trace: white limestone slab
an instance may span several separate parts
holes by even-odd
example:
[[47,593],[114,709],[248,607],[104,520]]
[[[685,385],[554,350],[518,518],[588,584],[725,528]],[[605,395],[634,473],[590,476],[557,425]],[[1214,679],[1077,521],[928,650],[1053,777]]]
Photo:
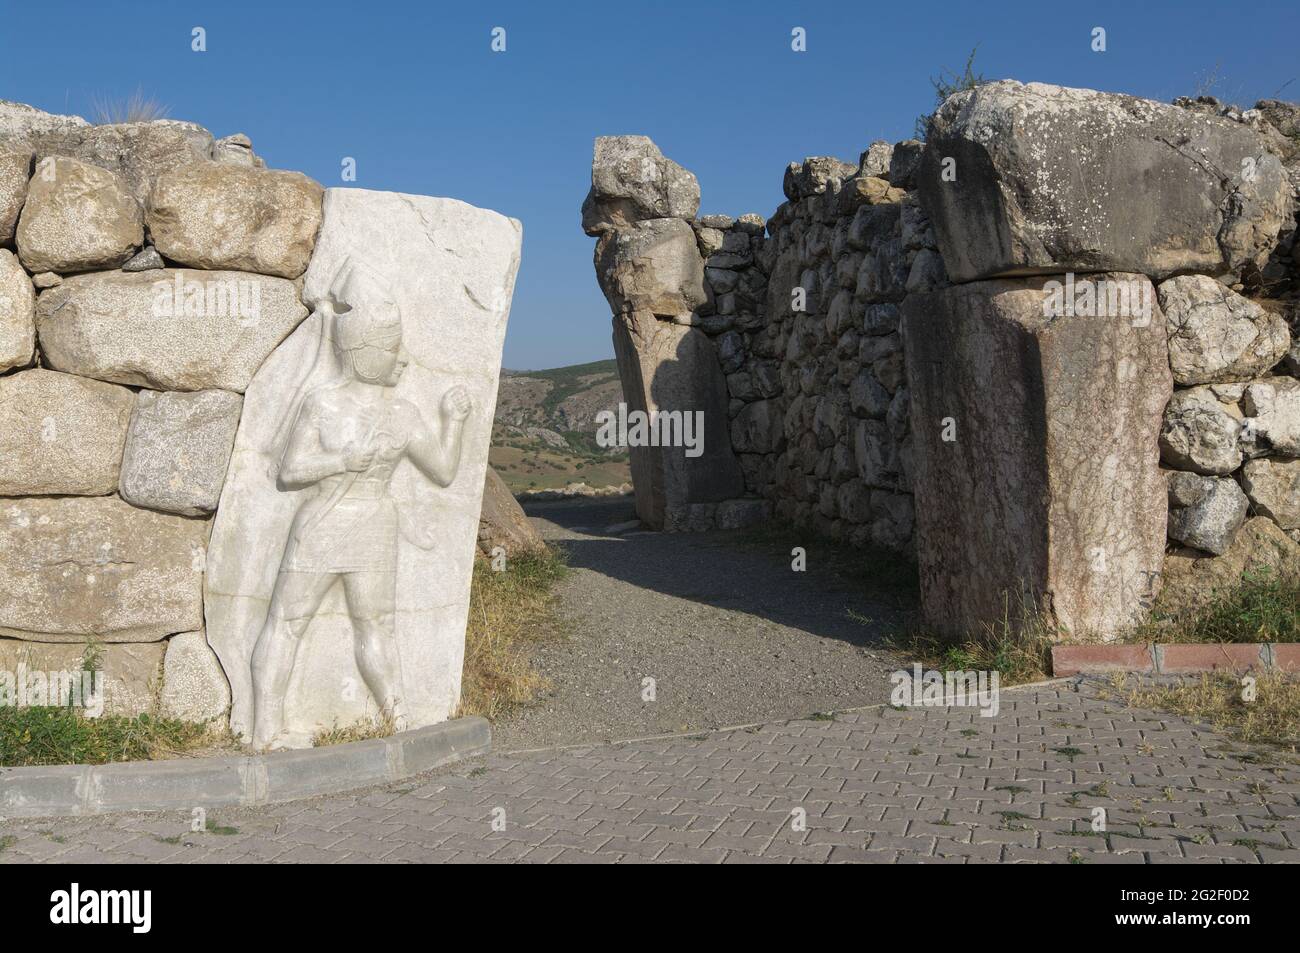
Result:
[[[254,718],[250,661],[264,622],[295,512],[316,489],[282,490],[276,479],[287,419],[291,425],[302,395],[340,376],[329,312],[344,262],[358,261],[378,275],[401,310],[403,341],[409,363],[392,393],[435,425],[443,417],[446,392],[459,385],[472,403],[464,425],[460,458],[449,486],[438,486],[404,457],[394,467],[388,493],[433,547],[424,550],[401,535],[398,541],[395,628],[407,728],[428,725],[451,717],[459,699],[470,584],[504,335],[521,251],[522,227],[518,221],[450,199],[353,189],[330,189],[325,192],[323,225],[304,281],[303,300],[314,313],[268,357],[246,390],[243,414],[209,547],[205,592],[207,635],[231,682],[233,732],[249,738]],[[312,731],[374,717],[378,708],[354,660],[354,623],[337,580],[307,626],[284,700],[285,746],[309,745]]]

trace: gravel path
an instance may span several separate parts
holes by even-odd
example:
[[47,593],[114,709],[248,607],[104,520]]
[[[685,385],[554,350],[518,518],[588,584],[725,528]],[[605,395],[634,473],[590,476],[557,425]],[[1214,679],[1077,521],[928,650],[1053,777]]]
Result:
[[[801,717],[817,712],[880,703],[889,698],[888,674],[906,663],[879,646],[883,632],[900,614],[897,608],[872,602],[812,554],[806,572],[793,572],[788,544],[754,542],[754,536],[736,532],[669,534],[634,531],[621,536],[607,529],[636,519],[630,498],[529,504],[526,509],[544,537],[565,547],[573,573],[559,586],[559,612],[566,637],[538,644],[533,663],[554,683],[552,695],[494,725],[494,749],[503,752],[560,744],[600,742]],[[643,700],[645,678],[654,678],[654,701]]]

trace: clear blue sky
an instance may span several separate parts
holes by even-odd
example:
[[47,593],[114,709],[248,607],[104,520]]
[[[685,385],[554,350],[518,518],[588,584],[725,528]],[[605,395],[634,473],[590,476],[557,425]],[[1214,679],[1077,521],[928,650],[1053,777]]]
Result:
[[[96,96],[125,97],[138,88],[168,105],[172,118],[195,120],[219,136],[243,130],[272,167],[302,170],[327,186],[339,185],[342,157],[357,158],[357,186],[455,197],[517,217],[525,226],[524,252],[506,347],[505,366],[530,370],[611,356],[609,315],[591,268],[592,241],[579,230],[579,208],[588,186],[592,139],[601,134],[645,133],[701,179],[703,212],[770,214],[780,202],[783,166],[806,155],[833,154],[853,161],[872,139],[910,137],[915,116],[934,105],[929,79],[943,67],[958,68],[978,43],[977,69],[987,76],[1100,88],[1166,100],[1190,92],[1217,71],[1216,95],[1250,104],[1263,97],[1300,98],[1300,0],[1254,0],[1245,7],[1206,2],[1024,2],[800,3],[789,0],[475,3],[407,2],[82,2],[0,0],[0,97],[89,116]],[[1092,53],[1089,34],[1096,25],[1107,29],[1107,52]],[[191,52],[191,28],[207,29],[207,53]],[[490,52],[490,30],[506,28],[507,52]],[[808,51],[791,52],[790,30],[807,29]]]

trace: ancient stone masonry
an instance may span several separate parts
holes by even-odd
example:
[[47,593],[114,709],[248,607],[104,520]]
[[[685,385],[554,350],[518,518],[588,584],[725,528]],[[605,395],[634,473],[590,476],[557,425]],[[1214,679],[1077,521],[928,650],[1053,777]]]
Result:
[[[747,493],[780,519],[848,542],[914,552],[920,564],[925,614],[936,628],[961,631],[1043,615],[1069,633],[1115,636],[1141,619],[1164,584],[1185,600],[1252,565],[1300,571],[1300,473],[1295,432],[1300,395],[1296,297],[1300,292],[1300,244],[1295,239],[1300,180],[1300,106],[1270,100],[1243,112],[1204,98],[1169,105],[1094,91],[1003,81],[955,95],[932,116],[927,142],[873,143],[855,164],[824,156],[789,165],[783,185],[787,200],[771,217],[710,215],[690,220],[704,268],[701,283],[675,223],[676,270],[646,244],[597,247],[598,272],[615,262],[689,292],[662,301],[673,324],[694,328],[712,343],[726,385],[728,430]],[[603,192],[628,196],[657,180],[648,170],[675,166],[643,139],[598,140],[585,225]],[[699,202],[690,177],[691,201],[657,201],[684,220]],[[635,141],[639,164],[604,144]],[[625,229],[640,198],[617,201]],[[633,464],[638,498],[649,477]]]
[[[104,673],[106,711],[215,721],[263,747],[309,745],[314,731],[388,714],[403,726],[447,719],[458,700],[464,628],[500,356],[520,250],[520,223],[449,199],[323,188],[300,173],[267,169],[243,134],[219,139],[193,123],[162,121],[101,125],[0,101],[0,690],[33,673],[79,671],[88,659]],[[258,716],[255,729],[253,682],[259,679]]]

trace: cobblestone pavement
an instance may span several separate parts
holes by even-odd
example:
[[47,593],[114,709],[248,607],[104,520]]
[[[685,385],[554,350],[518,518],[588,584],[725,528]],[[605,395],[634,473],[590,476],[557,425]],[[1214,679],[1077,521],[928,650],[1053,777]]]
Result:
[[[1096,683],[1058,682],[1043,686],[1003,690],[999,715],[985,719],[973,708],[864,709],[828,717],[660,740],[490,756],[443,773],[366,791],[263,808],[213,811],[205,833],[190,833],[190,816],[179,813],[0,823],[0,864],[39,861],[98,862],[479,862],[794,862],[1291,862],[1300,854],[1300,769],[1177,718],[1099,698]],[[1106,810],[1106,832],[1093,832],[1094,809]]]

